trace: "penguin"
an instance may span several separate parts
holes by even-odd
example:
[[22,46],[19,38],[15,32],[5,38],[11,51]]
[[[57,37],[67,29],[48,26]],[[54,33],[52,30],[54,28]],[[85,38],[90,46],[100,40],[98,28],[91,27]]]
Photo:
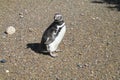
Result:
[[44,31],[42,38],[41,43],[44,49],[43,48],[43,52],[46,52],[50,54],[50,56],[54,57],[59,56],[53,52],[56,52],[58,47],[64,36],[66,31],[66,27],[65,23],[63,19],[63,16],[61,14],[57,13],[54,15],[54,20],[52,24]]

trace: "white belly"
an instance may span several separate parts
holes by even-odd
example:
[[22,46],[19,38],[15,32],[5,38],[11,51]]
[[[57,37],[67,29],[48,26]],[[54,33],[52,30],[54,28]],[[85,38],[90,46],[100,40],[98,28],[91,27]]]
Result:
[[55,39],[50,45],[49,43],[49,50],[52,52],[54,52],[57,48],[63,38],[66,31],[66,26],[64,26],[61,30],[58,35]]

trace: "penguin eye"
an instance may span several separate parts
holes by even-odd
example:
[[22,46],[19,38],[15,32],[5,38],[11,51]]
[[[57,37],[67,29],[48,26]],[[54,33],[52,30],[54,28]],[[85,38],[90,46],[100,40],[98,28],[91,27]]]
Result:
[[61,20],[62,18],[62,16],[59,16],[58,19]]
[[54,18],[54,19],[59,21],[62,20],[62,16],[60,15],[56,15]]

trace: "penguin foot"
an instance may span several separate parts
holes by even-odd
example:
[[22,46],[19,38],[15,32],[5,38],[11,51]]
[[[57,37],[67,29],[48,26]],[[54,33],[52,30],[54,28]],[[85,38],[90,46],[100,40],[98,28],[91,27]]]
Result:
[[50,51],[41,51],[39,52],[47,53]]
[[50,51],[50,56],[55,58],[56,56],[57,58],[58,54],[54,54],[51,52]]
[[62,52],[62,50],[58,49],[54,52]]

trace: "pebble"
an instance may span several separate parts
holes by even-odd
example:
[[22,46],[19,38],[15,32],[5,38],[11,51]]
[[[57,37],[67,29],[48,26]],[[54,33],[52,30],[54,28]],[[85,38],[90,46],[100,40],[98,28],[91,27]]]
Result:
[[90,76],[94,76],[94,71],[91,71],[91,72]]
[[23,13],[19,13],[20,18],[21,18],[25,17],[23,15]]
[[95,20],[95,18],[91,18],[94,20]]
[[82,13],[79,15],[83,16],[86,14]]
[[6,33],[9,34],[14,34],[16,30],[13,26],[9,26],[6,30]]
[[28,28],[29,32],[33,32],[34,30],[32,28]]
[[93,20],[101,20],[101,18],[97,17],[92,17]]
[[83,65],[81,64],[77,64],[78,69],[79,68],[83,68]]
[[85,63],[87,64],[84,64],[85,67],[89,67],[89,64]]
[[0,61],[1,63],[5,63],[8,62],[4,59],[1,59]]
[[9,73],[9,70],[6,70],[6,73]]

